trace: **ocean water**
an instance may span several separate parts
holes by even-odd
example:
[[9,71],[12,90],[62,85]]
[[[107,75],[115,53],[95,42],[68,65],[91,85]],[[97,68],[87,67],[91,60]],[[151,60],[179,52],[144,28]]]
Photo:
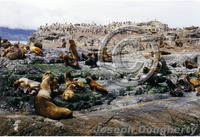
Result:
[[[21,44],[25,44],[26,46],[27,42],[28,41],[20,41]],[[12,43],[10,44],[13,44],[19,41],[8,41]]]

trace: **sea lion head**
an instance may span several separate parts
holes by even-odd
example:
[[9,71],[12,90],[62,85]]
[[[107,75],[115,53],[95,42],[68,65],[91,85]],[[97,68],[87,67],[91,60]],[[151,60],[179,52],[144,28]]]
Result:
[[143,69],[143,73],[147,74],[150,70],[148,67],[144,67]]
[[69,40],[70,45],[71,44],[75,44],[74,40]]
[[92,79],[92,78],[88,76],[86,78],[87,83],[88,83],[93,80]]

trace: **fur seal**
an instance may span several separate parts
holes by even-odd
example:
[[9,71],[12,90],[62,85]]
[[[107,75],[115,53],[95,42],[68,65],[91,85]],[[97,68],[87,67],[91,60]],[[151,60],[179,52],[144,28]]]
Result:
[[17,91],[22,90],[24,90],[24,93],[27,93],[28,90],[28,93],[32,95],[33,94],[37,94],[39,90],[40,84],[40,82],[39,82],[25,78],[20,78],[20,79],[14,82],[13,85],[13,86],[18,87],[17,90]]
[[55,105],[52,101],[51,95],[52,93],[50,85],[50,75],[49,77],[50,71],[47,71],[44,75],[42,79],[42,83],[41,83],[39,92],[36,97],[34,104],[36,113],[37,113],[45,117],[53,119],[63,119],[72,117],[73,112],[72,111],[68,109],[63,107],[59,107]]
[[70,100],[74,98],[74,93],[73,89],[77,86],[73,84],[70,84],[63,93],[63,94],[59,96],[61,96],[63,100],[68,101],[66,100]]
[[94,90],[103,94],[108,94],[108,93],[107,89],[103,86],[94,81],[91,77],[86,77],[86,80],[92,90]]
[[31,41],[30,46],[30,50],[29,55],[31,53],[35,53],[40,56],[43,56],[43,51],[39,48],[34,46],[34,45]]
[[69,48],[69,52],[71,52],[72,56],[72,58],[75,58],[73,59],[78,60],[78,53],[76,45],[74,41],[75,40],[69,40],[69,44],[70,44]]
[[11,60],[19,59],[23,59],[25,57],[24,53],[21,48],[20,49],[18,44],[14,44],[14,46],[10,47],[10,50],[9,48],[7,52],[6,50],[7,54],[6,52],[6,57],[10,59]]
[[71,75],[70,71],[66,71],[65,73],[65,77],[66,87],[67,87],[71,84],[73,84],[77,86],[78,87],[86,88],[85,87],[85,86],[82,82],[73,80],[72,76]]
[[68,65],[73,67],[74,68],[78,68],[76,69],[80,68],[79,65],[79,64],[77,60],[73,58],[68,55],[61,54],[59,57],[60,58],[64,61],[64,65],[67,66],[68,66]]
[[192,61],[186,60],[185,59],[184,63],[187,69],[199,68],[196,66],[198,65],[194,65],[190,62]]

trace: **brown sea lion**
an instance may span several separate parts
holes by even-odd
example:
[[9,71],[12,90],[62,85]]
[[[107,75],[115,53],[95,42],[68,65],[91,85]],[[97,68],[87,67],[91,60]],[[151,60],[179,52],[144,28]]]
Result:
[[73,84],[79,87],[85,88],[85,86],[82,82],[73,80],[73,76],[72,78],[70,71],[66,71],[65,73],[65,77],[66,87],[67,87],[71,84]]
[[27,53],[28,49],[29,51],[29,46],[25,45],[24,45],[20,47],[24,53]]
[[70,51],[72,55],[72,59],[73,58],[77,60],[78,60],[78,53],[76,45],[74,41],[75,40],[69,40],[69,45],[70,43],[69,49],[69,53]]
[[187,69],[199,68],[198,67],[197,65],[194,65],[190,62],[192,61],[186,60],[185,59],[184,63]]
[[85,66],[86,65],[92,66],[90,67],[93,68],[97,67],[98,56],[99,55],[94,53],[90,55],[89,55],[85,62]]
[[112,62],[112,56],[110,56],[107,52],[107,48],[105,46],[103,49],[103,61],[106,62]]
[[31,53],[35,53],[40,56],[43,56],[43,51],[39,48],[34,46],[34,45],[31,41],[30,46],[30,50],[29,55]]
[[80,68],[79,65],[79,64],[77,60],[73,58],[68,55],[61,54],[59,57],[64,61],[64,65],[67,66],[72,66],[74,68],[78,68],[76,69]]
[[199,86],[196,90],[196,96],[199,96],[200,92],[200,88]]
[[22,90],[24,90],[24,93],[27,93],[27,90],[29,94],[37,94],[39,90],[40,84],[40,82],[39,82],[25,78],[20,78],[20,79],[14,82],[13,85],[13,86],[17,87],[17,91]]
[[20,49],[18,44],[13,44],[15,45],[9,48],[11,49],[8,49],[8,54],[7,52],[6,57],[10,59],[11,60],[19,59],[23,59],[25,57],[24,53],[21,48]]
[[51,91],[54,93],[58,93],[59,95],[60,89],[59,91],[59,86],[58,79],[59,81],[58,77],[54,77],[54,78],[51,82],[50,80]]
[[4,43],[3,42],[1,46],[5,49],[10,48],[8,47],[14,46],[8,41]]
[[184,92],[183,94],[183,90],[176,85],[169,79],[167,79],[167,83],[170,89],[170,94],[174,96],[180,97],[183,96]]
[[72,111],[68,109],[63,107],[59,107],[55,105],[52,101],[51,95],[52,93],[50,85],[50,75],[49,77],[50,71],[47,71],[44,75],[42,79],[42,83],[41,83],[39,92],[36,97],[34,104],[36,113],[37,113],[45,117],[53,119],[63,119],[72,117],[73,112]]
[[70,100],[74,98],[74,93],[73,89],[77,86],[73,84],[70,84],[63,93],[63,94],[59,96],[61,96],[63,100],[68,101],[66,100]]
[[108,94],[108,93],[107,89],[103,86],[94,81],[91,77],[86,77],[86,80],[92,90],[94,90],[103,94]]
[[194,91],[194,89],[195,89],[193,84],[189,82],[191,81],[190,80],[188,76],[189,75],[181,75],[178,79],[176,83],[176,85],[184,91],[188,92],[189,91]]
[[34,42],[34,46],[40,48],[42,51],[43,46],[40,42],[36,42],[35,44]]
[[179,40],[177,38],[175,41],[175,45],[178,47],[183,47],[183,43]]

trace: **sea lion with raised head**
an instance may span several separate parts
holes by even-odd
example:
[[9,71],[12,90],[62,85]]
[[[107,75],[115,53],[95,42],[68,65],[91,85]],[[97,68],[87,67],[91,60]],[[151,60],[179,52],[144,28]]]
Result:
[[31,53],[35,53],[40,56],[43,56],[43,51],[39,48],[34,46],[34,45],[31,41],[30,46],[30,50],[29,55]]
[[33,94],[37,94],[39,90],[40,84],[40,82],[39,82],[25,78],[20,78],[20,79],[14,82],[13,85],[13,86],[17,87],[17,91],[22,90],[24,90],[24,93],[27,93],[28,90],[28,93],[32,95]]
[[77,86],[78,87],[86,88],[85,87],[85,86],[82,82],[78,81],[75,81],[71,75],[70,71],[66,71],[65,74],[65,79],[66,87],[67,87],[71,84],[73,84]]
[[74,93],[73,89],[77,86],[73,84],[70,84],[63,93],[63,94],[59,96],[61,96],[63,100],[68,101],[66,100],[70,100],[74,98]]
[[69,52],[71,52],[72,56],[72,58],[76,59],[77,61],[79,57],[78,58],[78,53],[76,45],[74,41],[75,40],[69,40],[69,44],[70,44],[69,48]]
[[99,84],[90,77],[86,77],[86,80],[92,90],[94,90],[103,94],[108,94],[108,92],[106,88],[106,87],[103,86]]
[[47,71],[44,75],[42,79],[42,83],[41,83],[39,92],[36,97],[34,104],[35,105],[35,109],[36,113],[37,113],[45,117],[53,119],[64,119],[72,117],[73,112],[72,111],[68,109],[63,107],[59,107],[55,105],[52,101],[51,95],[52,93],[50,85],[50,75],[49,77],[50,71]]

